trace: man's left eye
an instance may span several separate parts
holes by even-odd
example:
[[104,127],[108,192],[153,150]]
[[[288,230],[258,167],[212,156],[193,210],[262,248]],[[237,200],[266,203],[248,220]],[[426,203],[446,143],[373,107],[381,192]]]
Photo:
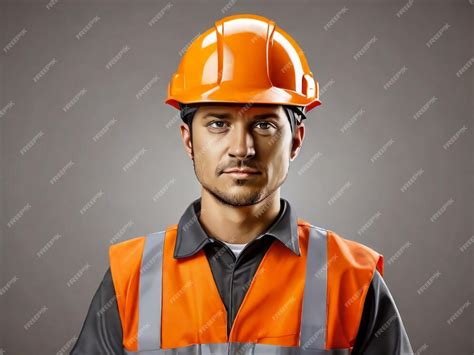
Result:
[[268,122],[259,122],[255,125],[257,126],[262,124],[264,125],[268,125],[267,128],[270,128],[274,126],[270,123]]

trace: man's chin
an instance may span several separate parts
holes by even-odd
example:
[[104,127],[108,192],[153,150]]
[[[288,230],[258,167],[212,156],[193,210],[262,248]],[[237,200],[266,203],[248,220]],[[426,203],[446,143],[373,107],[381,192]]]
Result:
[[211,190],[211,194],[223,203],[234,206],[248,206],[257,204],[261,200],[262,196],[262,190],[260,189],[251,188],[244,186],[237,186],[223,190],[226,192],[219,192],[215,190]]

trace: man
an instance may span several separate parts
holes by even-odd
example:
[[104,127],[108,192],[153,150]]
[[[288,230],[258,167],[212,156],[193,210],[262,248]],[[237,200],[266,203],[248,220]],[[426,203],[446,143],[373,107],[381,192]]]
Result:
[[190,46],[169,85],[167,103],[179,109],[183,120],[180,130],[184,147],[193,164],[196,176],[202,187],[201,196],[190,204],[177,224],[170,225],[163,231],[129,239],[109,247],[110,265],[93,299],[79,337],[71,354],[387,354],[411,354],[412,350],[399,313],[383,278],[383,256],[371,249],[297,217],[289,202],[280,196],[280,188],[286,179],[290,164],[297,156],[304,140],[306,112],[320,104],[317,85],[300,48],[288,34],[264,17],[253,15],[235,15],[220,20]]

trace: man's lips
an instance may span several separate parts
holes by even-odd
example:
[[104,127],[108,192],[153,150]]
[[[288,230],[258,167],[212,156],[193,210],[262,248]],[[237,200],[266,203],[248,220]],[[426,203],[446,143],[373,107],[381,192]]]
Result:
[[240,169],[238,168],[234,168],[225,170],[224,169],[224,173],[233,173],[250,174],[257,174],[261,173],[257,170],[249,168]]

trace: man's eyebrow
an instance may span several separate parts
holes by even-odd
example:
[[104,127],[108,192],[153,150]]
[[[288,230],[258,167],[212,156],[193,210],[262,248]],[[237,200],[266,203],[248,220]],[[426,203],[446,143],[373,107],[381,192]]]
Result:
[[[212,117],[220,119],[226,119],[233,118],[233,115],[228,113],[216,113],[210,112],[203,116],[203,120],[207,118]],[[253,117],[254,120],[258,120],[262,119],[273,118],[279,119],[280,117],[278,114],[274,113],[263,113],[265,114],[260,114]]]
[[232,118],[232,115],[228,113],[216,113],[210,112],[203,116],[203,119],[210,118],[208,117],[213,117],[221,119]]
[[274,113],[264,113],[266,114],[262,114],[254,116],[254,119],[259,119],[274,118],[278,119],[281,117],[278,114]]

